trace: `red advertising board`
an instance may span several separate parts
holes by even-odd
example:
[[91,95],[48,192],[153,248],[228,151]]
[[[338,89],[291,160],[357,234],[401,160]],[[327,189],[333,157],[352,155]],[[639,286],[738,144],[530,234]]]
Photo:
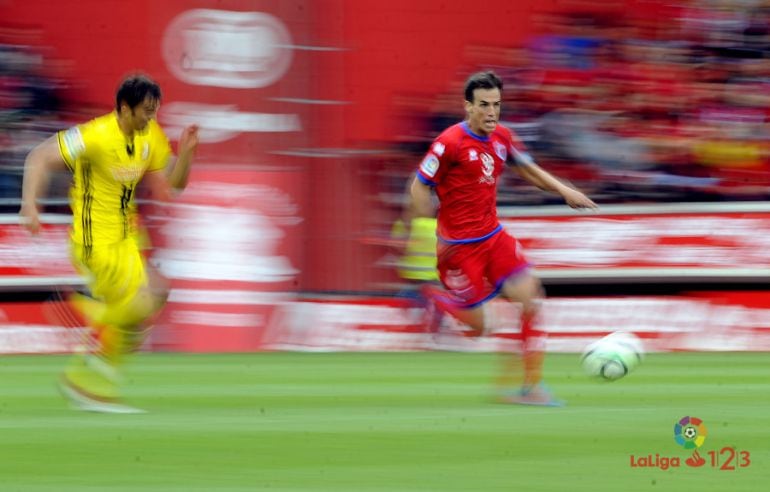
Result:
[[64,313],[62,304],[53,296],[48,302],[0,302],[0,354],[37,353],[70,353],[92,342],[89,329],[70,322]]
[[189,188],[173,203],[158,207],[159,214],[149,217],[154,247],[150,259],[171,282],[169,302],[162,318],[156,323],[153,342],[155,348],[166,350],[225,350],[246,351],[259,349],[262,333],[277,304],[295,299],[298,278],[302,268],[302,231],[305,209],[299,171],[274,170],[225,169],[221,167],[195,168]]
[[[491,325],[490,334],[480,339],[462,336],[462,328],[446,318],[443,336],[426,334],[421,323],[422,311],[403,301],[359,298],[355,299],[291,300],[283,296],[241,291],[215,291],[197,290],[172,293],[172,303],[181,304],[168,313],[177,315],[173,332],[162,327],[148,339],[146,349],[194,352],[237,352],[263,350],[342,351],[433,350],[494,351],[509,347],[516,348],[520,334],[517,312],[507,302],[495,301],[486,306]],[[770,351],[770,303],[765,292],[715,292],[670,296],[589,297],[547,299],[543,305],[541,325],[549,334],[547,350],[555,352],[580,352],[592,341],[614,331],[631,331],[643,340],[646,351]],[[0,353],[47,353],[72,351],[84,340],[85,330],[76,326],[63,325],[50,315],[51,303],[0,303]]]
[[[301,204],[307,178],[306,163],[291,156],[293,149],[310,148],[317,133],[313,110],[319,102],[311,72],[325,51],[317,49],[313,28],[314,4],[305,0],[266,2],[231,0],[207,2],[181,0],[124,2],[84,0],[75,7],[65,2],[46,2],[45,9],[33,3],[12,1],[1,4],[2,23],[11,20],[20,31],[29,31],[24,42],[38,45],[50,69],[68,67],[56,74],[69,84],[66,97],[70,107],[89,108],[83,119],[112,109],[115,89],[122,76],[135,71],[146,72],[159,82],[164,93],[158,119],[173,141],[186,125],[199,125],[200,143],[187,189],[174,204],[156,208],[167,218],[148,222],[155,244],[153,259],[170,278],[174,290],[155,336],[159,347],[166,341],[184,349],[200,326],[224,328],[210,349],[239,346],[246,350],[255,348],[250,339],[260,332],[260,319],[269,315],[274,292],[295,292],[304,263],[300,247],[307,218]],[[80,282],[68,262],[66,226],[57,224],[33,239],[15,224],[16,216],[9,216],[0,229],[0,286],[10,291],[30,286],[44,289]],[[225,328],[245,333],[241,336],[228,337]],[[335,71],[323,80],[335,86]]]
[[[689,280],[758,281],[770,278],[770,248],[766,245],[770,232],[770,204],[710,204],[645,208],[616,207],[598,214],[564,214],[565,209],[541,209],[539,217],[503,209],[501,222],[523,245],[542,277],[551,281],[605,281],[653,279],[662,282]],[[181,251],[185,246],[198,247],[202,240],[188,237],[194,233],[225,245],[215,251],[222,256],[236,258],[245,265],[255,259],[228,252],[227,246],[247,244],[254,248],[254,255],[271,248],[284,252],[292,261],[287,270],[293,272],[290,283],[260,282],[262,286],[270,285],[269,291],[294,291],[306,256],[301,232],[309,212],[300,170],[254,170],[208,166],[194,170],[190,187],[179,199],[178,203],[167,206],[164,214],[185,226],[167,225],[160,244],[171,242]],[[48,217],[52,221],[39,236],[33,237],[17,224],[16,216],[8,216],[0,226],[0,286],[7,288],[28,278],[31,285],[37,280],[51,286],[46,279],[74,278],[66,247],[68,216]],[[198,271],[213,264],[214,252],[188,254],[190,269],[198,261]],[[166,259],[169,264],[181,271],[176,277],[194,281],[196,272],[185,270],[177,259]],[[266,216],[273,217],[283,228],[279,234]],[[261,215],[245,219],[242,210],[252,210]],[[256,243],[245,237],[252,233],[264,241]],[[156,256],[169,256],[168,251],[162,249]],[[261,271],[269,279],[273,275],[267,271]],[[201,279],[210,274],[200,271]],[[243,273],[253,267],[243,266]],[[276,219],[282,213],[287,217]]]
[[701,204],[654,206],[622,206],[608,207],[595,214],[570,213],[564,206],[554,209],[541,209],[538,216],[527,215],[527,211],[502,210],[501,220],[505,228],[520,241],[543,278],[555,281],[607,281],[652,279],[659,282],[708,280],[731,281],[761,281],[770,279],[770,249],[767,245],[770,229],[770,204],[762,203],[741,204]]
[[[592,341],[615,331],[633,332],[643,340],[646,351],[770,351],[770,302],[763,292],[724,293],[707,292],[694,295],[560,298],[548,299],[543,303],[540,326],[549,333],[547,350],[555,352],[580,352]],[[277,350],[339,351],[420,350],[430,349],[472,351],[495,351],[518,343],[520,332],[517,310],[505,301],[494,301],[485,305],[486,315],[490,322],[489,335],[481,338],[462,337],[464,328],[446,317],[444,321],[444,334],[439,336],[423,333],[421,324],[422,314],[421,309],[373,300],[368,302],[328,301],[321,302],[300,302],[284,304],[264,336],[264,349]]]
[[0,291],[25,290],[31,288],[53,289],[63,285],[76,285],[83,282],[74,270],[70,261],[68,249],[68,225],[71,218],[67,216],[43,216],[47,223],[36,237],[18,224],[18,216],[14,215],[0,216]]

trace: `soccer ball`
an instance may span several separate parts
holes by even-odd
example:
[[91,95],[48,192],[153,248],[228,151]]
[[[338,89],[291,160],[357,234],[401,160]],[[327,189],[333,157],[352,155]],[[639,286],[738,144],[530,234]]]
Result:
[[628,332],[615,332],[600,339],[588,345],[582,354],[581,361],[584,371],[590,376],[612,381],[622,378],[635,369],[642,360],[644,353],[643,346],[639,338]]

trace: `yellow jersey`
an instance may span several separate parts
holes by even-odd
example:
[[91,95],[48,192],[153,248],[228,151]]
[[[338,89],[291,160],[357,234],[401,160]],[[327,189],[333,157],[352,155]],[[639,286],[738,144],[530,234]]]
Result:
[[74,242],[87,246],[112,244],[127,238],[136,231],[137,209],[134,197],[136,187],[145,172],[161,170],[165,167],[172,153],[169,141],[156,121],[152,119],[145,129],[134,134],[133,140],[127,138],[119,128],[117,114],[113,112],[57,133],[58,144],[61,155],[73,175],[69,196],[73,218],[71,237]]

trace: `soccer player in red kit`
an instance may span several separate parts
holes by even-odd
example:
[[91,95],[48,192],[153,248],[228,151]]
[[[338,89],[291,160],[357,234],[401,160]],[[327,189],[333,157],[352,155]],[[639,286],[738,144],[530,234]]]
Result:
[[[554,398],[542,383],[542,367],[544,358],[546,333],[536,327],[536,316],[543,291],[540,281],[533,273],[517,241],[503,230],[498,220],[496,207],[497,183],[507,161],[527,181],[542,189],[560,194],[568,205],[574,208],[596,209],[596,204],[584,194],[562,182],[536,164],[510,130],[498,123],[500,117],[502,81],[493,71],[474,73],[465,84],[465,120],[450,127],[438,136],[423,159],[410,189],[413,206],[419,215],[433,216],[431,195],[434,190],[439,200],[437,262],[440,279],[446,290],[428,288],[428,294],[437,309],[452,315],[481,335],[486,331],[482,304],[499,294],[511,301],[521,304],[521,318],[523,379],[520,391],[500,394],[504,402],[554,406],[563,403]],[[500,384],[510,384],[510,373],[519,361],[515,356],[507,362]]]

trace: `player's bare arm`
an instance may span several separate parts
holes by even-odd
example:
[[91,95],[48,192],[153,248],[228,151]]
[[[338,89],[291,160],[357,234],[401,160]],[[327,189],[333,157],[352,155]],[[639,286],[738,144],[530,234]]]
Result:
[[172,200],[173,196],[172,188],[169,182],[169,178],[163,170],[159,170],[146,172],[142,178],[142,185],[149,194],[152,199],[159,202],[168,202]]
[[20,212],[20,217],[22,225],[33,234],[39,233],[40,228],[39,208],[37,201],[46,193],[52,172],[66,169],[66,164],[60,153],[56,135],[53,135],[35,147],[28,155],[25,161],[22,191],[22,202]]
[[188,179],[190,166],[199,142],[197,125],[192,125],[183,129],[178,146],[178,155],[176,159],[167,166],[168,185],[177,190],[182,190],[186,187]]
[[572,208],[593,209],[598,209],[597,205],[583,193],[565,184],[533,162],[529,162],[524,164],[520,164],[514,167],[520,176],[535,186],[545,191],[557,193],[562,196],[566,203]]
[[410,190],[412,205],[411,209],[414,217],[433,217],[435,216],[431,197],[432,191],[431,187],[423,183],[415,176],[412,181]]

